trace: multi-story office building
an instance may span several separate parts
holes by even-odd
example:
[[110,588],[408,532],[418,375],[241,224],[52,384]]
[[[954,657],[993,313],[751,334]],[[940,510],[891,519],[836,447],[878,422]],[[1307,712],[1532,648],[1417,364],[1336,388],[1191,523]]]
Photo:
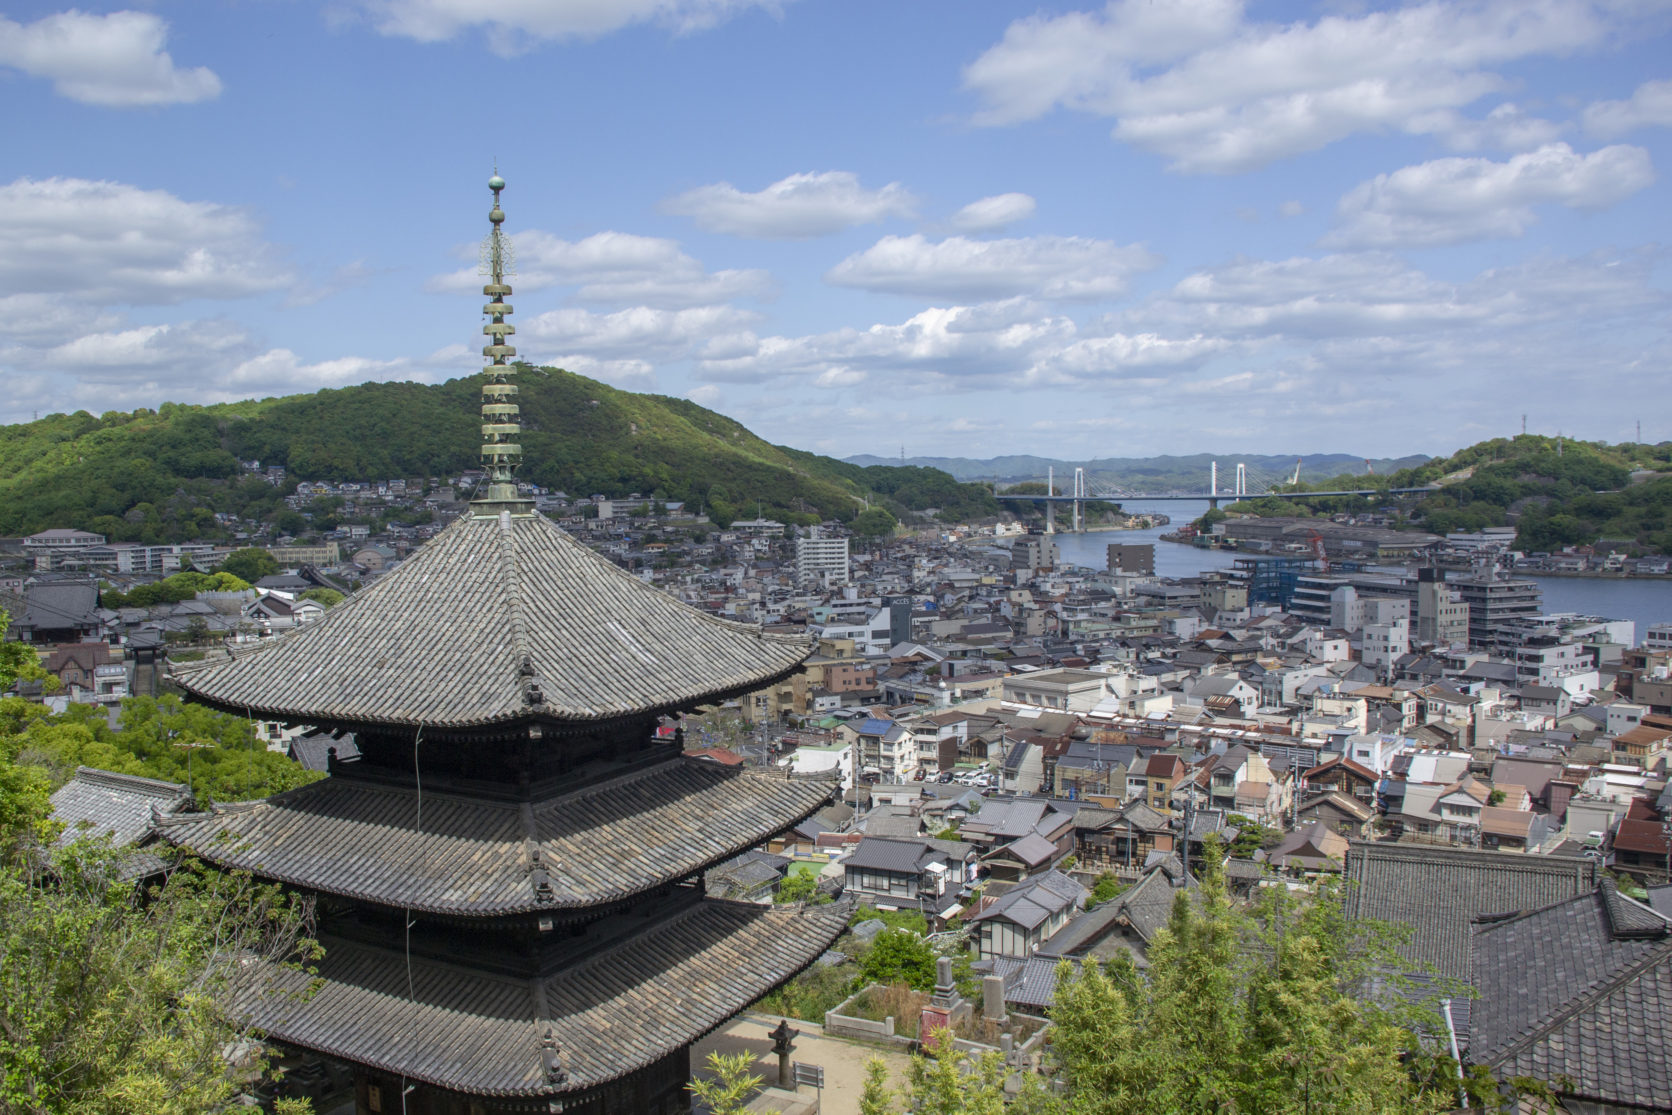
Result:
[[1527,619],[1539,615],[1542,609],[1542,592],[1537,582],[1531,579],[1499,577],[1489,574],[1480,574],[1451,579],[1448,583],[1468,607],[1468,641],[1470,646],[1488,648],[1495,646],[1497,628],[1513,620]]
[[1117,572],[1146,575],[1155,575],[1155,547],[1154,543],[1144,544],[1132,544],[1116,543],[1107,545],[1107,568],[1109,572]]

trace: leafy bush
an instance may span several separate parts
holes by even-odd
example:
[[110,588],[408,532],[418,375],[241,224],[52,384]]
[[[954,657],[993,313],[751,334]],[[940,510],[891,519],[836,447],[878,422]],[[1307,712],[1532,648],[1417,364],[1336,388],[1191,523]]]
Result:
[[935,982],[936,955],[922,936],[900,929],[888,929],[878,935],[861,962],[860,973],[866,981],[888,985],[902,983],[919,990],[931,990]]

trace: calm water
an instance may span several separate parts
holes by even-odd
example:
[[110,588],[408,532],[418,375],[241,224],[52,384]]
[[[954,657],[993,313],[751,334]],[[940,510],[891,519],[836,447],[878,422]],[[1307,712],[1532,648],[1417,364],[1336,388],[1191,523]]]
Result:
[[[1207,502],[1134,502],[1122,504],[1131,513],[1157,512],[1171,516],[1173,526],[1142,531],[1095,532],[1078,535],[1060,532],[1055,539],[1065,562],[1100,569],[1106,568],[1106,546],[1115,542],[1136,544],[1156,542],[1156,574],[1166,577],[1186,577],[1208,570],[1229,569],[1240,555],[1233,551],[1201,550],[1191,546],[1159,541],[1158,535],[1198,517],[1207,510]],[[1641,640],[1648,624],[1672,622],[1672,581],[1614,580],[1544,576],[1535,578],[1542,586],[1545,612],[1571,612],[1635,621],[1637,638]]]

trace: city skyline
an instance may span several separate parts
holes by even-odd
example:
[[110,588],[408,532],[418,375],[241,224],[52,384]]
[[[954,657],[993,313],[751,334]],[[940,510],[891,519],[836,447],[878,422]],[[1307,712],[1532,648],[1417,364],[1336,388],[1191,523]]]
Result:
[[1581,1],[1300,5],[1197,0],[1048,5],[1020,19],[1013,5],[645,0],[617,3],[414,0],[185,4],[163,0],[142,11],[21,2],[0,19],[0,77],[11,107],[0,187],[0,418],[260,397],[391,378],[436,382],[478,371],[476,247],[497,162],[520,273],[514,278],[519,355],[632,389],[685,397],[734,417],[768,440],[834,455],[1102,457],[1201,452],[1444,453],[1519,429],[1611,441],[1672,438],[1666,257],[1672,85],[1667,4]]

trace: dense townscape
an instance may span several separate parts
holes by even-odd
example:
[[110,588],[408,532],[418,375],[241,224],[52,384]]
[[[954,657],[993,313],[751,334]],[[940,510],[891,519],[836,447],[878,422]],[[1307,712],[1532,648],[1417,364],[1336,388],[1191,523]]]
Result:
[[[1411,976],[1450,985],[1462,1060],[1504,1080],[1535,1077],[1588,1102],[1664,1104],[1659,982],[1671,978],[1667,755],[1672,752],[1672,626],[1545,611],[1538,582],[1518,575],[1513,530],[1457,532],[1445,537],[1382,528],[1360,516],[1203,522],[1202,539],[1237,540],[1247,551],[1231,569],[1175,580],[1154,575],[1157,544],[1109,543],[1103,570],[1064,564],[1054,534],[1003,520],[864,536],[837,522],[799,527],[760,517],[718,525],[692,507],[638,496],[579,498],[525,487],[519,495],[650,593],[817,645],[797,672],[664,725],[659,734],[714,767],[827,780],[824,802],[787,830],[706,871],[708,891],[746,902],[849,902],[855,934],[768,1003],[835,1036],[888,1043],[917,1036],[918,1018],[880,1021],[851,955],[876,951],[877,930],[902,918],[960,966],[903,986],[889,1011],[985,1020],[987,1039],[1009,1067],[1045,1066],[1062,973],[1123,956],[1139,966],[1209,863],[1233,904],[1275,887],[1315,889],[1345,877],[1348,911],[1405,928],[1397,953]],[[54,529],[16,541],[4,590],[14,638],[37,652],[42,669],[17,689],[61,714],[98,707],[117,729],[139,701],[172,700],[168,671],[238,654],[371,603],[449,522],[468,521],[467,476],[361,485],[299,485],[292,503],[385,524],[337,526],[311,545],[114,544],[87,532]],[[155,846],[166,816],[203,805],[205,787],[81,767],[53,797],[60,820],[105,827],[122,843]],[[248,745],[295,761],[305,782],[357,758],[356,734],[258,714]],[[1554,980],[1531,1017],[1522,1006],[1535,974],[1517,948],[1607,975]],[[1591,1026],[1625,1026],[1648,1039],[1582,1059],[1564,1051],[1568,1033]],[[443,616],[406,616],[419,629]]]
[[15,0],[0,17],[9,165],[0,202],[0,1115],[1672,1115],[1672,440],[1667,440],[1672,0],[1065,0],[854,4],[816,0],[303,0],[281,4]]

